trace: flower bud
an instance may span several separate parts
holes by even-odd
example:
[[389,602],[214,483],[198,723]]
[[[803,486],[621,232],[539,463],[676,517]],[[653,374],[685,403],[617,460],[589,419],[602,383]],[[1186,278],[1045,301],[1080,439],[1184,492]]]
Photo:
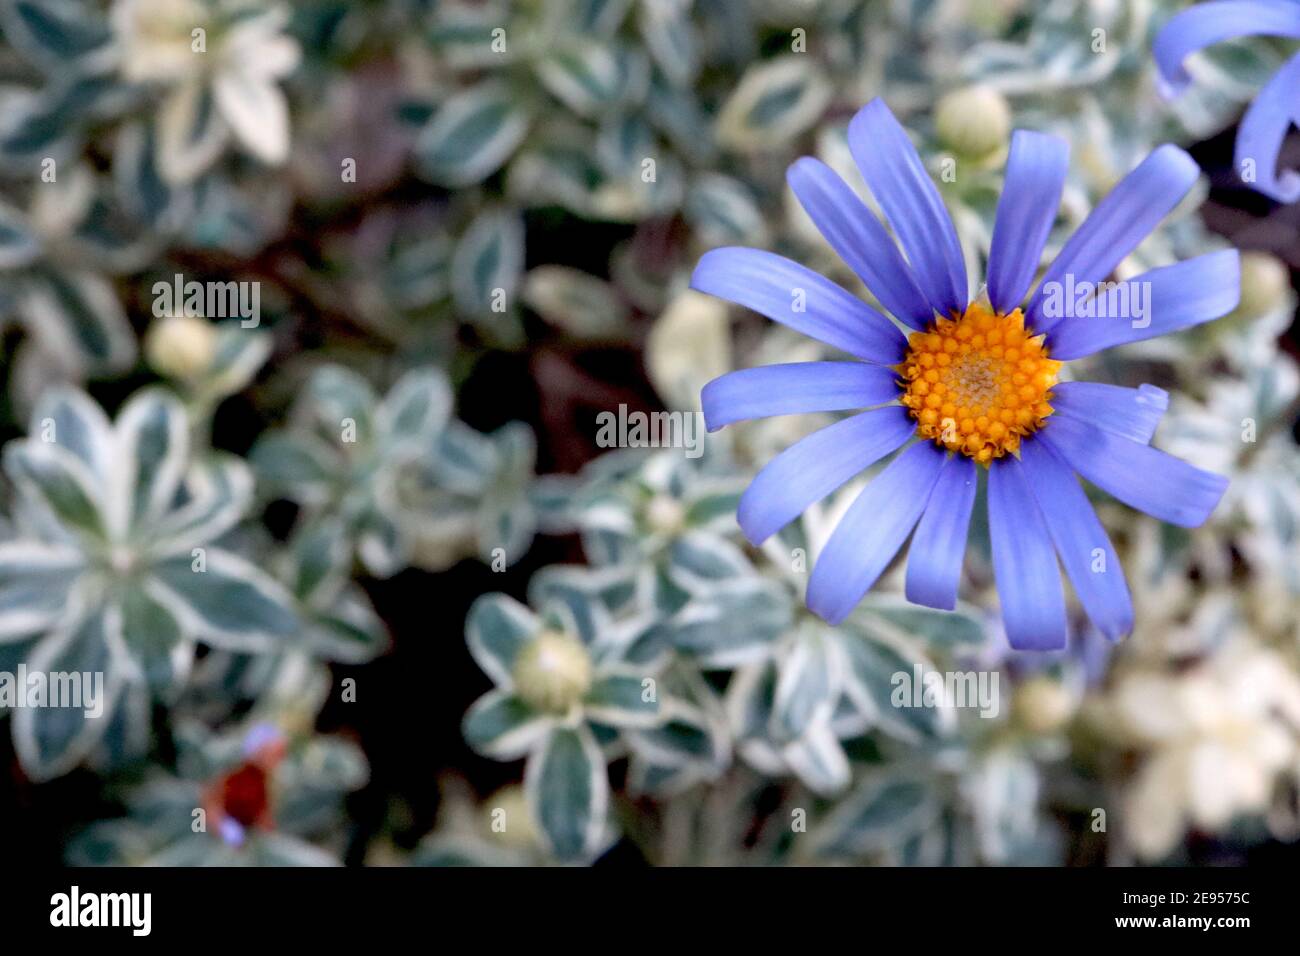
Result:
[[523,700],[537,709],[554,714],[564,714],[585,695],[591,684],[592,674],[591,660],[587,650],[578,640],[566,634],[553,631],[543,631],[521,651],[516,661],[513,674],[516,690]]
[[1074,697],[1068,689],[1055,679],[1040,676],[1029,679],[1016,688],[1013,705],[1015,716],[1024,728],[1035,734],[1048,734],[1060,730],[1074,715],[1076,708]]
[[186,315],[172,315],[163,317],[154,322],[146,334],[145,353],[149,365],[161,375],[177,380],[192,380],[201,376],[210,368],[216,353],[216,330],[210,322],[201,317]]
[[935,111],[936,132],[943,144],[958,154],[974,158],[983,158],[1006,146],[1011,128],[1011,112],[1008,102],[1000,92],[984,86],[969,86],[952,91],[940,98]]
[[649,532],[671,536],[681,533],[686,526],[686,511],[684,505],[676,499],[666,494],[657,494],[646,503],[644,515]]
[[1252,318],[1263,315],[1283,305],[1291,287],[1289,271],[1284,263],[1269,253],[1257,251],[1245,251],[1240,254],[1241,282],[1241,296],[1237,311],[1239,315]]
[[518,785],[509,785],[499,790],[485,802],[487,830],[507,847],[526,850],[537,845],[538,836],[526,798],[524,788]]

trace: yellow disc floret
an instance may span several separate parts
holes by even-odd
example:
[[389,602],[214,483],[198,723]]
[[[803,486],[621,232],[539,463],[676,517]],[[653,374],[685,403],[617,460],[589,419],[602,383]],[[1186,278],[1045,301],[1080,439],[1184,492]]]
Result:
[[1022,438],[1036,431],[1053,411],[1050,390],[1063,363],[1049,359],[1042,337],[1026,330],[1020,309],[1000,315],[981,303],[972,303],[958,319],[939,318],[929,331],[911,334],[905,359],[897,368],[901,375],[902,403],[917,422],[919,435],[986,465],[993,459],[1017,451]]

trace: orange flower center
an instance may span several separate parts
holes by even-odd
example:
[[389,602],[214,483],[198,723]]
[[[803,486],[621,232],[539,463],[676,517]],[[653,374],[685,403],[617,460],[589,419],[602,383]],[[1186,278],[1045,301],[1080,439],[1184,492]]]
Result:
[[1020,309],[999,315],[982,303],[971,303],[959,319],[938,318],[929,331],[911,333],[905,359],[897,368],[901,376],[902,403],[917,422],[918,434],[984,464],[1018,450],[1021,438],[1038,430],[1054,411],[1049,401],[1062,362],[1049,359],[1042,337],[1027,332]]

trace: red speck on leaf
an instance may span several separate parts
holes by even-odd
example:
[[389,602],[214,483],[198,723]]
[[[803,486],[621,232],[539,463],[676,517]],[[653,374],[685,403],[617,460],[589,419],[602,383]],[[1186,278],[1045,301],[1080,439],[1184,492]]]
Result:
[[220,786],[220,805],[227,815],[246,827],[253,826],[262,820],[268,808],[269,799],[266,773],[261,767],[254,764],[245,764],[225,777]]

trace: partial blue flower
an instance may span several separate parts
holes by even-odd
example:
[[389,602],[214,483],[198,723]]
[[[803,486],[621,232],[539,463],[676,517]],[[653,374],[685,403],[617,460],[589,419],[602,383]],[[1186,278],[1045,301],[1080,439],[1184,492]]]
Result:
[[794,443],[761,470],[739,501],[737,519],[748,540],[757,545],[868,467],[894,456],[850,505],[819,556],[807,588],[808,607],[833,625],[845,620],[909,540],[905,594],[914,604],[953,610],[981,468],[988,469],[988,515],[995,573],[1006,634],[1015,649],[1053,650],[1065,647],[1068,621],[1058,561],[1096,630],[1115,641],[1133,629],[1133,604],[1117,556],[1078,479],[1078,475],[1132,507],[1185,528],[1203,524],[1226,490],[1227,480],[1153,449],[1149,443],[1169,400],[1163,390],[1055,380],[1064,361],[1203,323],[1232,311],[1240,295],[1237,251],[1219,251],[1107,285],[1111,272],[1183,198],[1199,170],[1186,152],[1168,144],[1155,150],[1105,197],[1065,245],[1031,295],[1030,288],[1058,206],[1069,158],[1066,143],[1051,135],[1021,130],[1013,135],[988,263],[987,298],[971,299],[957,233],[913,145],[883,102],[878,99],[861,110],[849,127],[849,148],[906,255],[889,243],[885,228],[833,171],[814,160],[799,159],[787,174],[796,195],[832,245],[894,318],[872,308],[833,283],[778,255],[753,249],[720,248],[704,254],[692,277],[693,288],[742,304],[859,360],[798,363],[735,371],[706,384],[701,400],[710,431],[749,418],[799,413],[859,411]]
[[[1300,4],[1292,0],[1217,0],[1192,7],[1171,18],[1156,36],[1152,48],[1160,72],[1159,87],[1164,96],[1173,97],[1185,90],[1192,80],[1183,64],[1189,55],[1225,40],[1256,35],[1300,39]],[[1283,141],[1300,108],[1300,53],[1292,57],[1263,87],[1241,121],[1234,155],[1239,176],[1256,190],[1279,202],[1290,203],[1300,198],[1300,174],[1277,170],[1277,159]]]

